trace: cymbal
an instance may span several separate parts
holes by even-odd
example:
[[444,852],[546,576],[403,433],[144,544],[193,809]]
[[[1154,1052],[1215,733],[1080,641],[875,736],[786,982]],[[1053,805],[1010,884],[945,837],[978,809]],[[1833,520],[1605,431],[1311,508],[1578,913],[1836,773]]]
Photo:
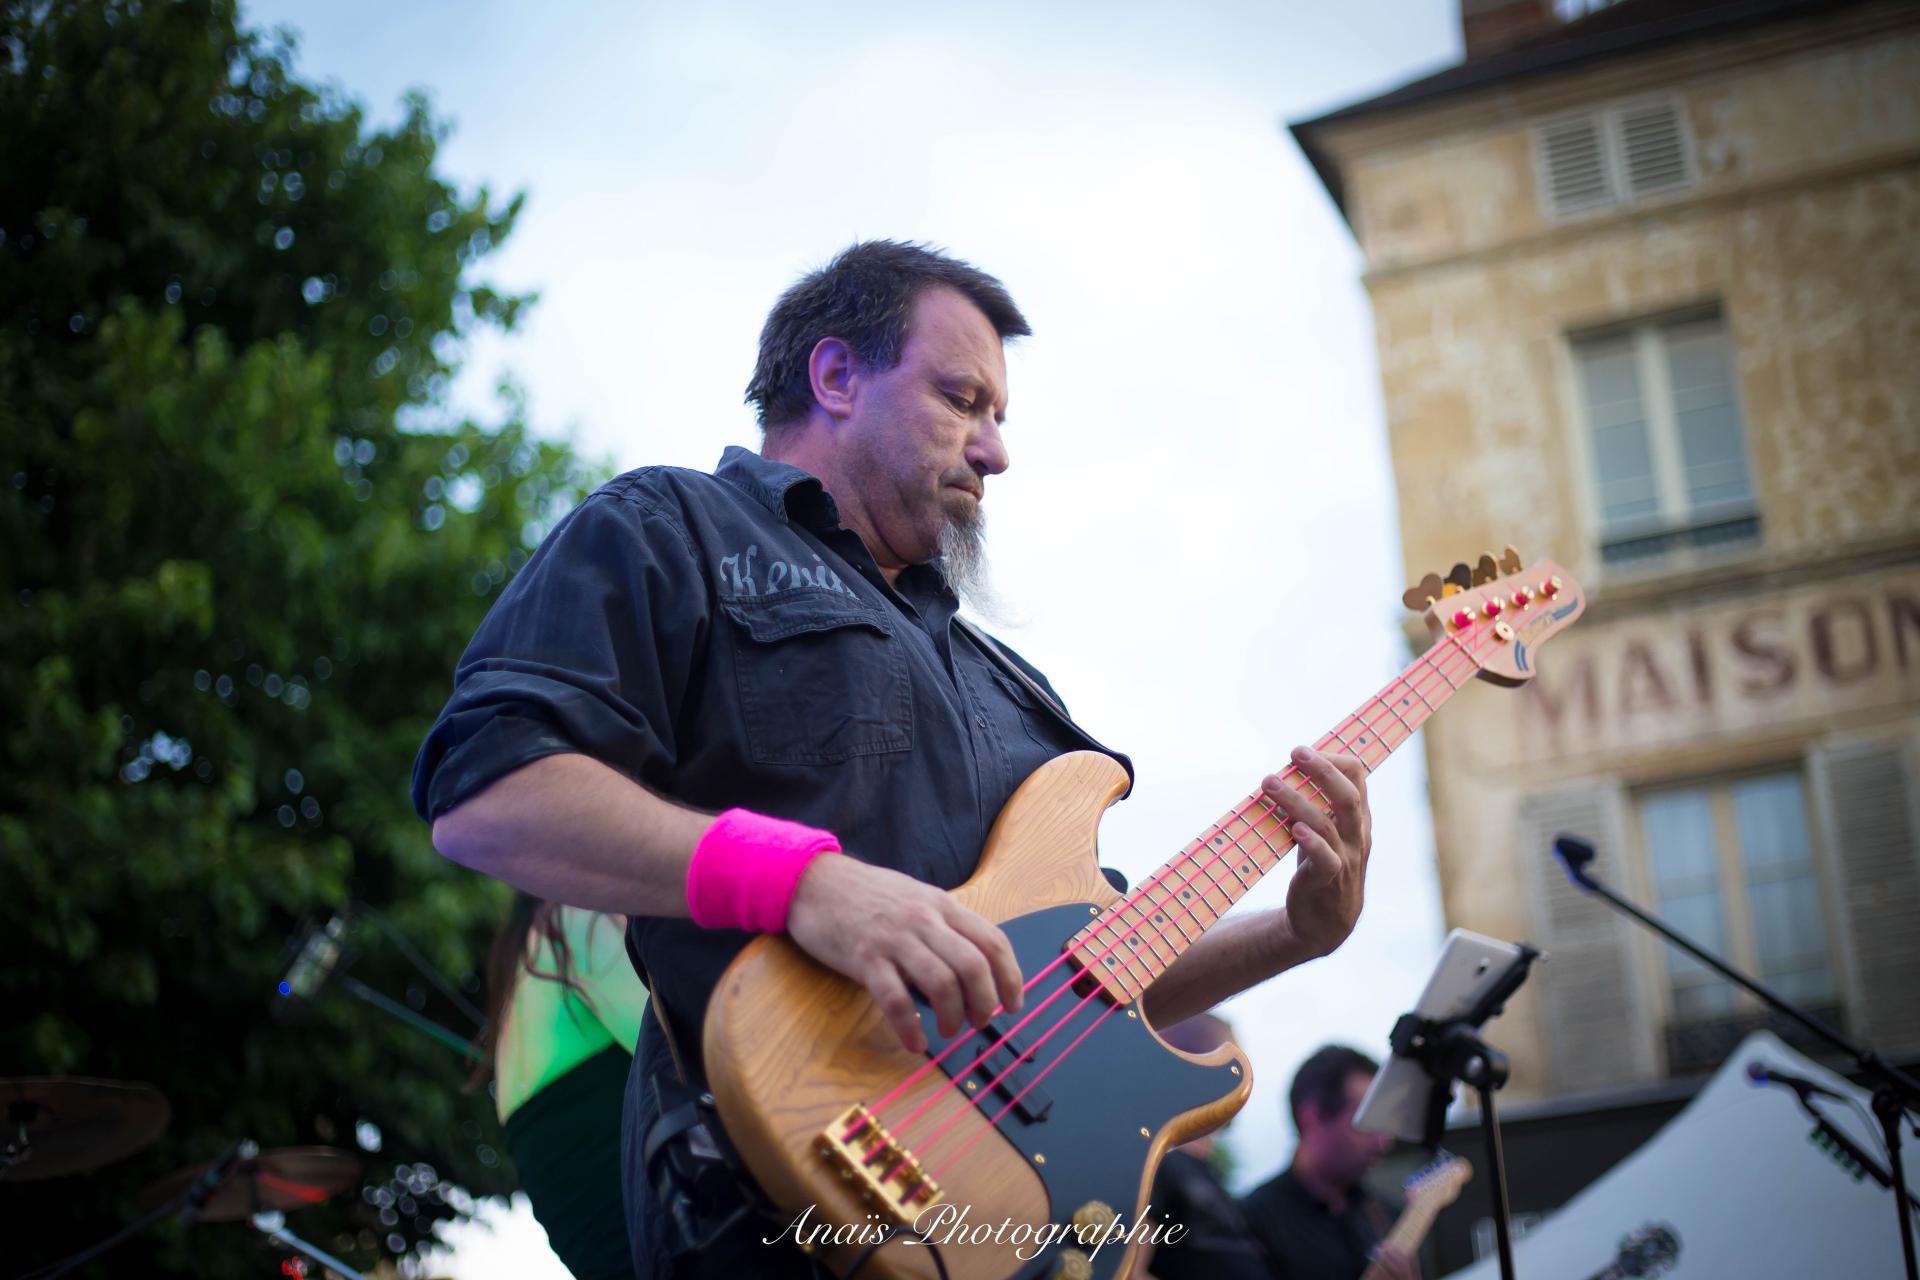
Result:
[[0,1181],[30,1181],[86,1172],[130,1155],[155,1142],[170,1122],[170,1107],[164,1095],[148,1084],[74,1077],[0,1079]]
[[[231,1175],[215,1189],[198,1216],[202,1222],[243,1221],[262,1210],[290,1211],[317,1204],[354,1185],[362,1171],[362,1162],[350,1153],[329,1146],[269,1149],[236,1164]],[[136,1201],[141,1212],[151,1211],[182,1195],[214,1164],[208,1161],[178,1169],[146,1188]]]

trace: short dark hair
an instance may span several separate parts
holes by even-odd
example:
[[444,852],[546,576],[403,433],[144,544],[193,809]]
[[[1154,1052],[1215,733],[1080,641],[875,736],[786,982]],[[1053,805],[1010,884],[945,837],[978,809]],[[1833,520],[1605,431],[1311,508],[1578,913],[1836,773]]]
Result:
[[1366,1054],[1346,1046],[1329,1045],[1321,1048],[1309,1057],[1296,1072],[1289,1090],[1290,1111],[1297,1130],[1303,1108],[1311,1104],[1322,1117],[1338,1114],[1347,1105],[1346,1082],[1354,1074],[1364,1074],[1370,1077],[1378,1071],[1378,1063]]
[[809,369],[812,350],[825,337],[845,339],[861,362],[880,371],[899,363],[918,298],[929,287],[944,286],[956,290],[981,310],[1002,340],[1031,334],[1031,329],[1000,280],[922,243],[875,240],[856,243],[838,254],[827,266],[807,274],[783,293],[767,317],[760,336],[758,359],[744,399],[755,406],[762,430],[804,417],[814,405]]

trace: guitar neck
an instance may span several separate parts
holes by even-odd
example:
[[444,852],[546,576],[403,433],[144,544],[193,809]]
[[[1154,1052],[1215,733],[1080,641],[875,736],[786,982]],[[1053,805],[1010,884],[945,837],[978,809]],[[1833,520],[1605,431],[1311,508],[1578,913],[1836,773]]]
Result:
[[[1068,946],[1085,971],[1096,975],[1115,999],[1124,1003],[1138,998],[1180,955],[1283,859],[1296,844],[1288,821],[1257,792],[1244,798],[1112,909],[1078,933]],[[1479,665],[1459,636],[1449,634],[1314,744],[1319,752],[1353,754],[1372,772],[1411,737],[1417,728],[1479,671]],[[1317,800],[1324,812],[1331,808],[1310,777],[1291,764],[1281,776]]]
[[1406,1206],[1383,1242],[1389,1244],[1408,1254],[1416,1252],[1430,1230],[1442,1205],[1434,1200],[1415,1199]]

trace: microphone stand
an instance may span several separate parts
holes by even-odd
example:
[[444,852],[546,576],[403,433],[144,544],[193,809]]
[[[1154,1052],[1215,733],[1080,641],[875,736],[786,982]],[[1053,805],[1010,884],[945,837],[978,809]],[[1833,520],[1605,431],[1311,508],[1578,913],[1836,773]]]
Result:
[[1555,837],[1552,851],[1564,863],[1570,880],[1579,888],[1602,899],[1746,991],[1761,999],[1768,1007],[1802,1027],[1853,1061],[1858,1072],[1873,1079],[1872,1110],[1881,1124],[1890,1165],[1890,1178],[1908,1280],[1920,1280],[1913,1227],[1905,1199],[1906,1185],[1901,1144],[1901,1124],[1908,1108],[1920,1107],[1920,1084],[1870,1049],[1853,1044],[1823,1022],[1807,1014],[1760,983],[1739,972],[1637,906],[1625,900],[1591,876],[1589,869],[1596,855],[1593,844],[1564,833]]
[[368,1280],[365,1275],[285,1229],[285,1214],[275,1209],[252,1214],[250,1221],[252,1226],[268,1238],[298,1251],[348,1280]]
[[1509,1063],[1505,1054],[1489,1045],[1477,1033],[1486,1021],[1502,1012],[1506,1001],[1522,985],[1540,951],[1523,942],[1518,955],[1503,974],[1464,1015],[1440,1023],[1409,1013],[1402,1015],[1389,1036],[1394,1054],[1419,1062],[1431,1078],[1423,1145],[1437,1152],[1456,1080],[1477,1091],[1490,1176],[1490,1195],[1502,1280],[1514,1280],[1508,1191],[1494,1094],[1509,1078]]
[[334,977],[335,984],[352,996],[393,1017],[434,1040],[475,1062],[483,1060],[481,1052],[471,1041],[462,1039],[456,1034],[375,990],[351,975],[342,973]]
[[[1792,1090],[1800,1106],[1815,1123],[1815,1129],[1808,1138],[1828,1153],[1845,1170],[1851,1172],[1856,1181],[1869,1177],[1883,1188],[1894,1189],[1891,1173],[1850,1137],[1833,1125],[1814,1103],[1807,1090],[1796,1088]],[[1895,1194],[1902,1196],[1913,1209],[1920,1210],[1920,1200],[1901,1186]]]
[[231,1144],[190,1187],[105,1239],[67,1258],[19,1275],[15,1280],[54,1280],[139,1234],[165,1218],[177,1216],[183,1226],[192,1226],[212,1196],[242,1162],[253,1159],[258,1153],[257,1144],[246,1138]]

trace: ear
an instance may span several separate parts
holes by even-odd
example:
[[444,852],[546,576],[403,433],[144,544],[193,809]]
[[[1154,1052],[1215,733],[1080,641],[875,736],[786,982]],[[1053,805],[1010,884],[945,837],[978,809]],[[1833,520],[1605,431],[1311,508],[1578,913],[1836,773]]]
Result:
[[854,402],[854,387],[859,368],[858,360],[847,342],[835,337],[826,337],[817,342],[809,357],[809,373],[812,392],[816,403],[834,420],[843,420],[852,414]]

